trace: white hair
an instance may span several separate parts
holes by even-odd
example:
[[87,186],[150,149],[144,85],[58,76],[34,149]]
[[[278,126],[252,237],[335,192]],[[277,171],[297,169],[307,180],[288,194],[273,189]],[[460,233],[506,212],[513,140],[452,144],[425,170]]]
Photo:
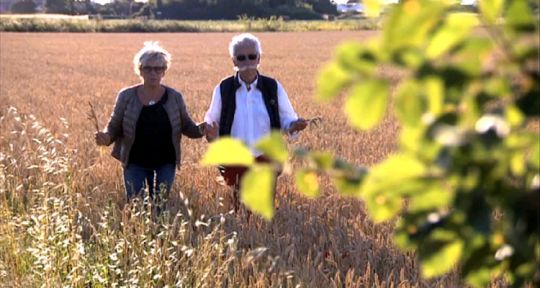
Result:
[[255,46],[257,53],[257,54],[261,55],[262,53],[261,45],[259,39],[252,34],[248,33],[243,33],[233,37],[229,45],[229,52],[231,57],[234,57],[236,48],[241,45],[250,44]]
[[140,76],[140,68],[150,61],[156,60],[160,62],[168,69],[171,63],[171,54],[161,47],[158,41],[146,41],[143,48],[135,55],[133,61],[135,74]]

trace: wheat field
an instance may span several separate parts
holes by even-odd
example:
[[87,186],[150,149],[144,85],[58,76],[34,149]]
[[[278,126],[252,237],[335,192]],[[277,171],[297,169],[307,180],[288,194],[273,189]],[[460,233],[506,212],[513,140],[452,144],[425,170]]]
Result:
[[[276,216],[270,223],[253,216],[248,223],[243,211],[237,215],[230,212],[229,189],[216,183],[217,169],[197,164],[208,146],[205,140],[182,139],[183,158],[164,215],[155,220],[141,203],[126,204],[122,184],[121,165],[109,155],[110,148],[98,148],[93,141],[94,125],[87,118],[89,103],[93,103],[101,128],[108,121],[118,89],[139,82],[133,71],[132,58],[146,40],[158,40],[173,56],[173,63],[163,82],[181,91],[194,121],[201,121],[210,103],[212,90],[219,81],[233,72],[227,49],[232,33],[178,34],[60,34],[0,33],[0,287],[457,287],[462,286],[456,272],[431,280],[421,279],[415,253],[399,251],[392,243],[392,223],[374,224],[368,217],[360,200],[338,196],[329,179],[321,177],[322,196],[316,199],[307,199],[296,190],[291,175],[284,174],[278,179]],[[355,32],[258,33],[263,49],[261,72],[275,77],[284,85],[298,114],[306,118],[320,116],[323,120],[319,127],[310,127],[289,145],[328,151],[357,165],[369,166],[381,160],[395,148],[398,125],[389,114],[379,127],[368,133],[352,130],[343,114],[342,99],[329,103],[314,102],[314,83],[318,69],[330,59],[337,44],[346,40],[364,41],[378,32]],[[382,70],[390,79],[398,80],[398,72]],[[293,166],[301,165],[300,160],[292,159]]]

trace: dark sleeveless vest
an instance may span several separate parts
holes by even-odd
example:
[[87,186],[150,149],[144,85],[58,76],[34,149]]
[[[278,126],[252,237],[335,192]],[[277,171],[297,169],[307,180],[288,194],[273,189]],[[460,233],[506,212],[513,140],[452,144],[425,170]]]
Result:
[[[230,135],[236,108],[236,90],[241,87],[241,85],[238,79],[238,75],[234,75],[223,80],[220,84],[220,89],[222,104],[220,120],[219,135],[224,136]],[[256,87],[261,93],[270,119],[271,129],[281,129],[279,111],[277,92],[277,83],[274,79],[259,74]]]

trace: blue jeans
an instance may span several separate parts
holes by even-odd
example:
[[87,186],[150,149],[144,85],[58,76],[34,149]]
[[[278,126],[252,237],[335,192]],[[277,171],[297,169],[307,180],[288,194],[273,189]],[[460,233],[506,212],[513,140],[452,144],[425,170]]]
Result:
[[147,184],[148,187],[149,195],[151,199],[155,201],[160,200],[158,196],[162,195],[167,196],[173,184],[175,176],[176,166],[175,164],[167,164],[154,168],[147,168],[134,164],[128,164],[124,169],[124,181],[126,193],[128,201],[136,197],[140,197],[144,198],[144,189]]

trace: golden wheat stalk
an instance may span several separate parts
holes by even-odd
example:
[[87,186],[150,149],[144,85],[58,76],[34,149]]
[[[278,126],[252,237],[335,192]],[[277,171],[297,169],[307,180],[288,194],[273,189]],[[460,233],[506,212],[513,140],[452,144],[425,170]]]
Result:
[[322,122],[322,117],[318,116],[315,117],[306,119],[305,120],[308,124],[313,125],[316,127],[320,127],[319,126]]
[[88,112],[87,116],[88,120],[92,121],[94,125],[96,132],[98,132],[100,131],[99,124],[94,104],[92,102],[88,102],[90,109]]

